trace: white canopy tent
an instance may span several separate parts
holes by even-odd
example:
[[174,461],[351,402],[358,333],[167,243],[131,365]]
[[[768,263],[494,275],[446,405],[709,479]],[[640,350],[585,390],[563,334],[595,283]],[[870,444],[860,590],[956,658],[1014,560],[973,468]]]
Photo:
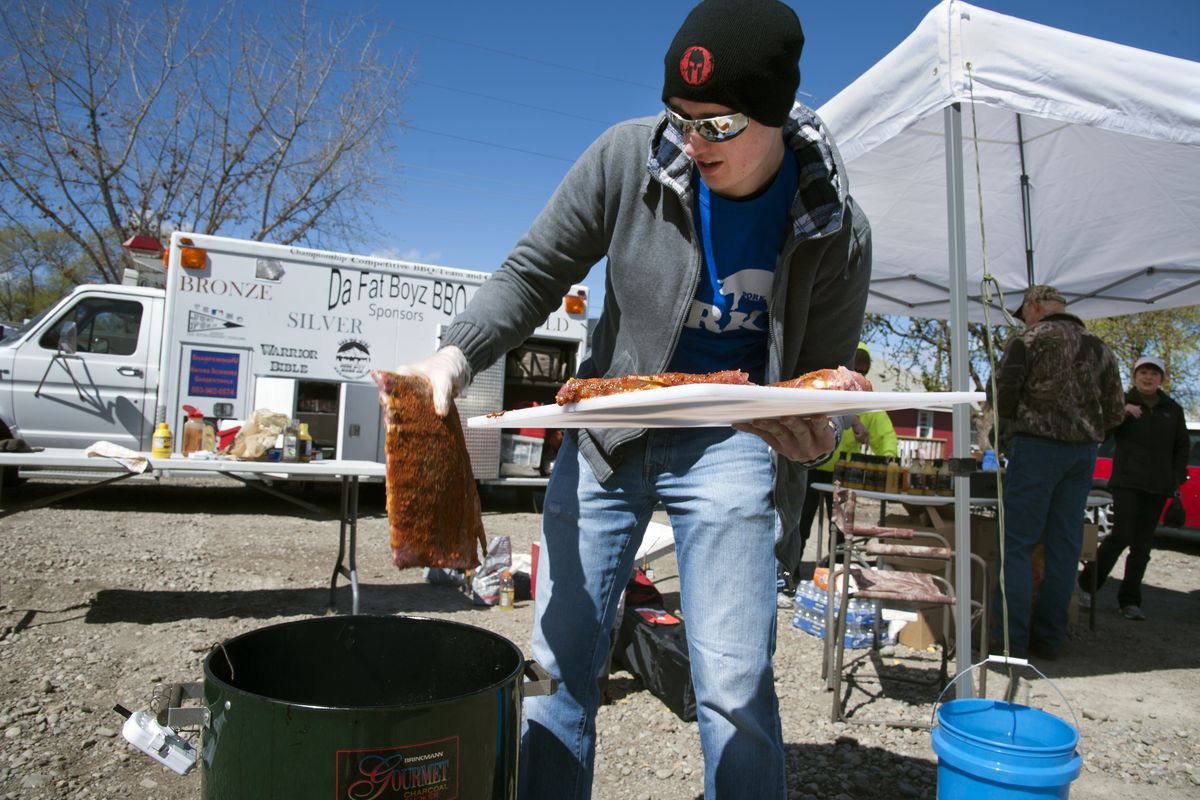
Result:
[[[1011,310],[1029,283],[1052,283],[1066,295],[1072,312],[1091,318],[1200,303],[1200,65],[1027,22],[953,0],[939,3],[906,40],[818,111],[840,146],[853,193],[873,225],[874,260],[869,311],[951,320],[953,389],[967,389],[965,320],[983,320],[980,301],[986,240],[987,272],[995,278]],[[969,641],[969,562],[957,564],[959,642]],[[956,480],[956,548],[969,549],[967,478]],[[970,430],[967,407],[954,411],[955,457],[966,457]],[[957,669],[970,667],[968,648],[959,647]],[[962,681],[960,693],[973,693],[969,681]]]
[[976,118],[989,266],[1012,308],[1029,282],[1021,177],[1028,174],[1029,245],[1036,282],[1053,284],[1067,295],[1073,313],[1092,318],[1200,303],[1200,63],[1156,54],[1039,25],[952,0],[938,4],[907,39],[819,110],[848,164],[851,190],[872,223],[875,245],[870,309],[882,313],[939,318],[950,317],[950,297],[941,260],[948,250],[945,110],[961,103],[966,272],[970,319],[983,320],[978,298],[983,268],[972,112]]

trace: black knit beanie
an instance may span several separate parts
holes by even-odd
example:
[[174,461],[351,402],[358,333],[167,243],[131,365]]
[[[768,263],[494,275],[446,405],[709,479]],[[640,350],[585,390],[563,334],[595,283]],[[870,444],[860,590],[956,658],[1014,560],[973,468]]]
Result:
[[698,102],[724,105],[770,127],[782,127],[793,105],[800,80],[799,61],[804,41],[802,28],[795,12],[779,0],[704,0],[691,11],[675,36],[665,56],[665,75],[662,98],[665,104],[671,96]]

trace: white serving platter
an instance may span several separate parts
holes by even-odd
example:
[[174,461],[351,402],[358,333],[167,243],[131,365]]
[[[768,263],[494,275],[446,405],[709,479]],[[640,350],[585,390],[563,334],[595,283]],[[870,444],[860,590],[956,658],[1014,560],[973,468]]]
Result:
[[756,419],[795,415],[841,415],[873,410],[943,407],[961,403],[982,403],[986,396],[981,392],[872,392],[784,388],[780,387],[715,384],[691,384],[622,393],[561,406],[549,405],[500,412],[468,418],[468,428],[521,428],[591,428],[622,427],[626,428],[717,427]]

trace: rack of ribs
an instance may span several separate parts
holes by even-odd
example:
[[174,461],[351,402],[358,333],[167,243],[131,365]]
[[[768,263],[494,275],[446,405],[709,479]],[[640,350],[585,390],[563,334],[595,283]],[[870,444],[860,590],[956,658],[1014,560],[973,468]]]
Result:
[[[692,384],[754,385],[749,380],[748,374],[738,369],[701,374],[670,372],[651,375],[633,375],[587,379],[571,378],[561,387],[556,396],[556,400],[559,405],[577,402],[581,400],[650,389]],[[822,369],[813,371],[792,379],[771,384],[769,386],[798,389],[855,390],[872,391],[872,386],[866,377],[843,366],[833,369]]]
[[479,498],[457,410],[452,403],[445,419],[434,412],[430,385],[424,377],[406,376],[384,371],[373,371],[371,375],[379,388],[386,429],[386,499],[393,564],[401,568],[416,566],[472,569],[478,565],[478,551],[486,546]]
[[813,371],[792,379],[771,384],[771,386],[798,389],[816,389],[854,391],[872,391],[873,387],[866,377],[843,366],[839,366],[835,369],[822,369]]
[[581,400],[649,389],[691,384],[717,384],[750,385],[748,374],[738,369],[702,374],[672,372],[649,375],[632,375],[607,378],[570,379],[561,387],[556,396],[556,402],[560,405],[577,402]]

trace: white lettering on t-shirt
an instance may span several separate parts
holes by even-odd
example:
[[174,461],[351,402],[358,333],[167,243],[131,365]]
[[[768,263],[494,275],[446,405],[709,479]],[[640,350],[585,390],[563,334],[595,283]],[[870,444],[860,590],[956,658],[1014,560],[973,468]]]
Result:
[[684,323],[685,328],[704,329],[717,334],[722,330],[720,322],[722,314],[720,308],[692,299],[690,312]]
[[748,301],[755,306],[765,306],[771,294],[773,278],[773,271],[758,269],[744,269],[732,274],[720,281],[720,294],[733,296],[728,305],[731,310],[737,310],[744,300]]
[[726,330],[736,330],[741,329],[761,331],[766,331],[765,325],[759,324],[759,320],[763,318],[765,313],[762,309],[757,309],[748,314],[738,311],[731,312],[729,324],[726,326]]
[[[752,269],[743,269],[720,281],[720,295],[725,302],[718,306],[693,299],[689,313],[684,323],[685,328],[706,330],[712,333],[725,333],[742,330],[765,332],[765,320],[772,288],[773,274],[770,270]],[[722,305],[728,308],[728,313],[723,312]]]

